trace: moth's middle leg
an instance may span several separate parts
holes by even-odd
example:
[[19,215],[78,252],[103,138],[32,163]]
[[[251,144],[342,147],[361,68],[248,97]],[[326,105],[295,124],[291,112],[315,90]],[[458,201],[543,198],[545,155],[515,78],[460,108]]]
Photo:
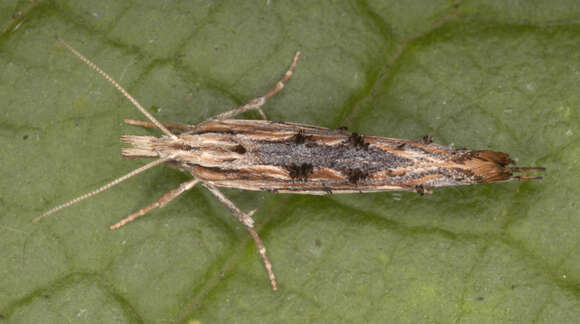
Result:
[[[235,204],[221,193],[216,187],[208,183],[202,182],[203,186],[205,187],[225,205],[247,229],[252,237],[258,248],[260,254],[262,258],[273,288],[273,290],[277,290],[277,285],[270,261],[266,254],[266,249],[262,241],[253,226],[254,221],[251,217],[257,210],[253,210],[248,213],[245,213],[235,206]],[[110,227],[111,230],[119,228],[141,216],[146,214],[153,209],[162,207],[186,191],[187,191],[194,187],[200,180],[194,177],[194,179],[183,183],[177,188],[170,191],[165,194],[152,204],[145,207],[123,219]]]
[[267,120],[267,118],[261,107],[265,104],[266,100],[282,90],[289,79],[292,75],[297,63],[298,59],[301,53],[297,51],[289,68],[282,78],[278,81],[274,87],[264,95],[253,99],[249,101],[245,104],[241,106],[235,107],[212,118],[219,120],[226,119],[230,118],[247,111],[253,110],[257,110],[261,115],[262,119]]

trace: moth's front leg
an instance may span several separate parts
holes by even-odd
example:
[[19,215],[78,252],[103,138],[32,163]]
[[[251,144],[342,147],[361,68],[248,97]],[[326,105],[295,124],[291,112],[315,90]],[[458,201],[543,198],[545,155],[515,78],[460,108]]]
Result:
[[203,182],[202,184],[231,211],[237,219],[244,224],[255,242],[262,258],[274,291],[278,290],[276,280],[271,263],[266,253],[266,249],[262,241],[253,226],[254,221],[251,217],[257,210],[253,210],[248,213],[245,213],[235,206],[235,204],[221,193],[215,186],[209,183]]
[[179,187],[168,192],[161,197],[155,202],[149,206],[145,207],[123,219],[110,227],[111,230],[119,228],[132,221],[139,217],[144,215],[153,209],[158,208],[164,207],[168,203],[186,191],[194,187],[199,181],[199,180],[195,178],[187,182],[182,183]]
[[262,119],[267,120],[267,118],[261,107],[265,104],[266,100],[282,90],[289,79],[292,75],[297,63],[298,59],[301,53],[297,51],[289,68],[282,78],[276,84],[273,88],[264,95],[253,99],[249,101],[245,104],[241,106],[235,107],[212,118],[219,120],[232,118],[233,117],[244,112],[252,110],[256,110],[261,114]]

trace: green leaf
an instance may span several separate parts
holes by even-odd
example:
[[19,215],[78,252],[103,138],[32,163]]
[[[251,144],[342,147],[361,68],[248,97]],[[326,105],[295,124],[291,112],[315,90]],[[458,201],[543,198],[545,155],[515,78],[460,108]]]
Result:
[[[580,7],[577,2],[433,1],[222,1],[201,0],[184,2],[54,1],[4,1],[0,6],[0,166],[0,318],[13,323],[94,323],[278,323],[428,323],[574,323],[580,316],[580,214],[578,210],[580,162],[580,28],[577,23]],[[146,163],[120,159],[121,134],[160,134],[156,131],[124,125],[123,118],[145,119],[114,87],[59,45],[54,36],[63,38],[116,79],[160,120],[194,124],[264,93],[282,76],[296,50],[303,52],[295,73],[285,90],[264,106],[270,119],[337,127],[345,125],[358,133],[415,139],[430,133],[440,144],[507,152],[523,166],[546,166],[545,180],[443,189],[422,197],[407,192],[317,197],[223,190],[244,211],[260,208],[255,218],[278,278],[279,291],[273,293],[255,246],[242,225],[207,191],[197,187],[165,207],[112,232],[107,228],[190,178],[186,173],[160,166],[106,192],[35,223],[30,221],[47,209],[92,190]],[[250,112],[241,118],[258,118]]]

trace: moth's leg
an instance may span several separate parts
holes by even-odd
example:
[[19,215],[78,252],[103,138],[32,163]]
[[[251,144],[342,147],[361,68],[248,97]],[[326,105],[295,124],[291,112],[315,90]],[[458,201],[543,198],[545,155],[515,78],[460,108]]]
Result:
[[186,191],[194,187],[199,181],[199,180],[195,178],[187,182],[182,183],[179,187],[168,192],[158,199],[157,201],[150,205],[141,209],[125,218],[117,223],[109,227],[111,230],[119,228],[132,221],[139,217],[143,216],[150,211],[155,208],[159,208],[163,207],[168,203]]
[[[176,123],[163,123],[161,124],[170,130],[174,133],[178,134],[190,131],[194,129],[194,127],[186,124]],[[149,128],[157,128],[157,126],[151,122],[146,121],[142,121],[127,119],[123,120],[127,124],[131,125],[144,127]]]
[[262,119],[267,120],[267,118],[265,114],[261,108],[265,103],[267,99],[268,99],[283,89],[286,83],[292,75],[297,63],[298,59],[301,53],[297,51],[289,68],[282,78],[276,84],[273,88],[264,95],[260,97],[253,99],[249,101],[245,104],[231,109],[214,117],[213,119],[226,119],[230,118],[247,111],[253,110],[257,110],[261,115]]
[[247,214],[243,212],[235,206],[235,204],[222,194],[214,185],[207,183],[203,182],[202,184],[228,208],[232,213],[237,218],[245,225],[257,246],[260,254],[262,258],[274,291],[278,290],[277,289],[277,285],[274,273],[273,272],[271,263],[266,253],[266,249],[263,243],[258,234],[255,230],[253,226],[253,220],[251,217],[256,211],[256,209],[251,211]]

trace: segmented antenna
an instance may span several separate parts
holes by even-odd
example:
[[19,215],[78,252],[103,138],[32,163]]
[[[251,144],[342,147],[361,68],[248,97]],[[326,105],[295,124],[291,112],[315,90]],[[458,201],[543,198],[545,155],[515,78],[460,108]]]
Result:
[[70,45],[60,38],[58,38],[58,41],[73,54],[80,59],[90,67],[96,71],[115,87],[136,107],[158,128],[169,137],[173,139],[177,139],[177,136],[173,134],[155,118],[148,112],[145,109],[142,105],[121,86],[111,77],[107,73],[102,70],[95,64],[81,54],[75,49]]
[[[155,118],[151,114],[146,111],[144,107],[109,75],[63,40],[58,38],[59,42],[72,53],[97,72],[102,76],[110,83],[114,86],[132,103],[158,128],[169,137],[173,139],[177,139],[177,136],[172,133]],[[106,184],[95,190],[75,198],[67,202],[53,208],[32,220],[36,222],[47,216],[56,212],[109,189],[114,186],[140,173],[160,164],[170,160],[174,157],[172,156],[153,161],[122,176]]]
[[36,222],[47,216],[56,212],[62,209],[70,206],[90,197],[107,190],[116,185],[134,176],[155,166],[168,161],[175,157],[171,156],[153,161],[139,168],[132,171],[127,174],[116,179],[106,184],[95,190],[75,198],[67,202],[53,208],[47,211],[41,215],[32,220]]

